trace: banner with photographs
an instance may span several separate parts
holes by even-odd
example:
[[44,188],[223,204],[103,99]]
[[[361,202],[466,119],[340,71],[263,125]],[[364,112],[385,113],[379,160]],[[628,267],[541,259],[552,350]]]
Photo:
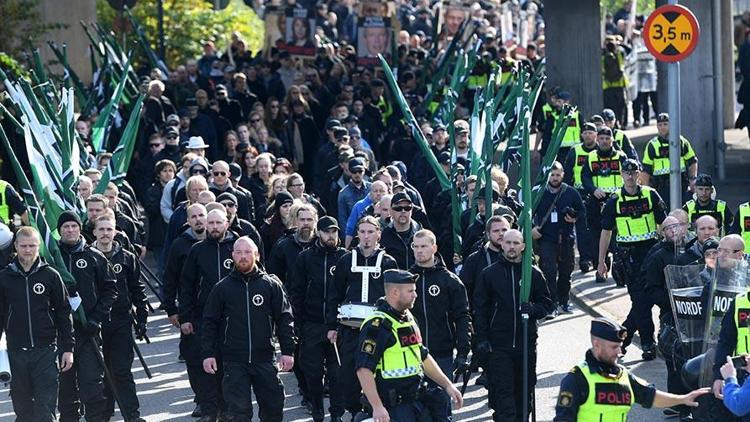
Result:
[[316,29],[315,9],[293,8],[287,8],[286,12],[285,27],[285,44],[282,48],[295,56],[314,56],[316,52],[316,41],[315,37]]
[[283,49],[286,43],[286,17],[283,9],[268,6],[264,18],[265,30],[264,47],[263,51],[266,58],[270,57],[272,47]]
[[469,13],[468,9],[464,4],[460,2],[445,1],[441,4],[440,11],[440,28],[441,38],[452,37],[456,35],[464,21],[467,19]]
[[360,66],[376,66],[380,63],[377,58],[378,54],[382,54],[386,60],[390,62],[392,55],[392,42],[393,32],[391,26],[391,19],[374,16],[360,18],[357,33],[357,64]]

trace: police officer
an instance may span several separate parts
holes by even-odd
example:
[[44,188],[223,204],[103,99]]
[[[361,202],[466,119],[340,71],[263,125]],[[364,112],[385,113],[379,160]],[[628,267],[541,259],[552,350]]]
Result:
[[739,235],[744,241],[744,251],[745,255],[750,255],[750,201],[744,202],[739,205],[737,211],[734,215],[734,218],[731,227],[729,231],[730,233]]
[[[409,271],[419,276],[416,280],[417,293],[419,300],[412,309],[422,337],[422,342],[428,349],[443,372],[447,374],[464,373],[468,368],[468,356],[471,346],[471,320],[468,299],[465,286],[455,274],[447,269],[437,251],[437,239],[432,231],[423,229],[414,234],[411,246],[414,252],[415,263]],[[434,382],[429,381],[422,402],[431,415],[433,421],[451,421],[451,408],[450,397]]]
[[417,420],[422,408],[419,397],[419,389],[424,375],[443,388],[459,409],[463,405],[462,395],[446,376],[438,364],[423,345],[420,330],[410,310],[414,305],[417,295],[415,281],[417,277],[409,272],[401,270],[386,270],[384,278],[384,288],[385,296],[377,300],[375,313],[363,322],[356,352],[356,365],[357,375],[371,410],[374,422],[403,422]]
[[660,391],[650,384],[630,373],[627,368],[617,363],[623,341],[627,335],[626,329],[613,321],[603,318],[592,319],[590,332],[592,347],[586,352],[585,361],[574,367],[562,380],[555,410],[556,414],[554,422],[625,420],[633,404],[637,403],[646,408],[656,407],[661,408],[682,405],[697,407],[696,398],[709,392],[708,388],[699,389],[683,395],[677,395]]
[[104,369],[100,364],[96,354],[101,354],[100,345],[101,341],[100,334],[101,323],[108,319],[111,307],[117,296],[116,280],[111,267],[102,253],[89,247],[81,234],[81,220],[73,211],[64,211],[58,219],[58,231],[60,235],[59,248],[67,269],[76,281],[76,285],[70,288],[71,296],[78,296],[81,300],[81,306],[86,317],[85,323],[76,319],[74,323],[75,335],[75,361],[72,370],[61,375],[58,406],[61,416],[61,421],[76,421],[80,418],[79,409],[83,403],[86,418],[90,420],[99,420],[104,418],[106,400],[103,394]]
[[[597,148],[589,154],[582,172],[582,183],[587,194],[586,207],[593,249],[592,254],[597,259],[599,254],[599,241],[601,237],[601,209],[611,194],[617,192],[623,184],[621,176],[621,165],[627,158],[624,153],[613,148],[612,133],[608,127],[601,127],[597,133]],[[596,282],[605,282],[601,277],[597,277]]]
[[[337,343],[341,360],[341,364],[337,373],[337,385],[333,390],[338,394],[340,403],[354,416],[362,409],[359,399],[361,389],[355,373],[354,357],[358,342],[359,329],[337,323],[338,308],[342,304],[354,302],[372,305],[379,297],[383,296],[383,274],[386,270],[397,268],[396,261],[383,250],[379,244],[381,233],[379,222],[372,215],[361,218],[357,226],[357,235],[359,239],[359,245],[351,251],[345,254],[337,261],[333,282],[328,285],[325,320],[328,329],[327,336],[329,341]],[[366,282],[366,288],[362,285]]]
[[[323,379],[325,373],[330,388],[336,388],[337,358],[333,345],[327,339],[327,327],[325,323],[325,312],[328,284],[332,283],[337,261],[346,253],[345,249],[339,246],[339,229],[337,221],[333,217],[323,216],[317,223],[317,238],[311,246],[300,253],[296,261],[289,282],[289,294],[295,319],[295,328],[300,339],[299,352],[299,364],[307,384],[307,393],[311,404],[313,420],[317,422],[324,419],[324,396]],[[331,401],[329,411],[331,415],[342,415],[344,410],[339,400],[340,394],[333,392],[329,395]],[[340,416],[331,416],[333,422],[340,421]]]
[[[535,145],[534,150],[539,150],[540,155],[544,155],[551,139],[554,128],[555,122],[564,105],[570,103],[571,95],[568,91],[560,91],[552,95],[549,104],[545,104],[542,108],[544,116],[544,124],[542,136],[537,138],[541,141],[541,150]],[[581,128],[581,121],[579,111],[576,110],[571,113],[572,115],[562,139],[556,160],[563,161],[567,156],[568,152],[580,142]]]
[[694,182],[695,192],[694,199],[690,199],[681,208],[687,212],[691,223],[695,223],[697,219],[704,215],[710,215],[718,222],[722,235],[729,233],[731,224],[733,217],[731,212],[728,208],[726,202],[722,200],[712,198],[715,191],[711,176],[706,174],[699,174]]
[[[574,147],[569,153],[563,165],[564,175],[564,182],[578,190],[579,194],[586,201],[588,194],[583,187],[582,176],[583,169],[587,164],[588,156],[590,152],[595,150],[597,146],[597,126],[589,121],[583,124],[581,135],[582,142]],[[593,252],[591,247],[581,247],[592,243],[591,223],[587,221],[586,228],[580,234],[578,240],[579,256],[579,266],[582,272],[586,273],[592,269],[594,260]],[[592,218],[587,214],[588,219]]]
[[[257,266],[258,248],[250,238],[242,237],[233,242],[232,258],[235,265],[232,271],[214,286],[207,299],[204,312],[201,344],[203,359],[203,371],[214,376],[219,376],[219,363],[216,356],[221,355],[223,370],[222,386],[226,410],[225,415],[228,420],[251,420],[253,416],[251,386],[256,396],[261,421],[281,422],[283,418],[284,390],[276,368],[274,337],[278,339],[281,351],[280,366],[281,371],[290,371],[294,365],[294,342],[291,306],[280,283]],[[222,330],[232,335],[222,336]]]
[[209,212],[207,216],[207,235],[205,239],[194,244],[187,256],[182,270],[179,297],[179,319],[181,331],[185,336],[182,342],[187,344],[184,354],[189,375],[194,381],[194,390],[197,402],[201,409],[202,419],[207,422],[213,422],[217,415],[221,392],[221,371],[216,375],[204,372],[202,367],[201,344],[203,321],[203,311],[208,295],[215,284],[221,279],[228,275],[232,268],[232,246],[238,237],[233,232],[229,231],[226,213],[219,208]]
[[[540,201],[534,212],[533,221],[532,236],[536,242],[536,252],[540,259],[539,264],[547,282],[549,291],[556,308],[549,316],[554,318],[558,313],[571,313],[569,306],[570,277],[574,266],[574,245],[576,234],[573,230],[575,224],[576,233],[580,234],[585,230],[586,220],[586,209],[579,193],[562,182],[564,175],[562,165],[556,161],[552,163],[548,180]],[[590,248],[590,244],[583,244],[579,243],[579,248],[585,250]]]
[[469,255],[464,261],[459,273],[461,279],[467,290],[469,300],[473,302],[473,291],[480,274],[483,270],[498,260],[502,255],[502,239],[504,234],[511,229],[511,225],[507,218],[503,216],[496,215],[491,217],[486,223],[485,236],[487,240],[480,248]]
[[613,110],[607,108],[603,110],[601,115],[606,126],[612,130],[613,134],[613,141],[614,148],[623,152],[629,158],[637,160],[639,159],[638,154],[630,139],[624,131],[618,127],[619,123]]
[[608,270],[605,259],[614,230],[616,234],[615,239],[620,256],[617,260],[622,263],[628,291],[633,305],[624,324],[630,334],[624,341],[625,348],[629,343],[635,330],[639,330],[644,360],[653,360],[656,355],[654,336],[654,327],[650,310],[652,305],[645,295],[641,271],[645,256],[658,239],[658,227],[666,217],[664,204],[656,190],[646,186],[640,186],[638,182],[640,171],[639,163],[629,158],[622,166],[623,187],[607,201],[602,211],[602,229],[599,246],[598,269],[598,276],[606,279]]
[[[521,303],[520,291],[522,268],[522,256],[525,246],[521,232],[514,229],[505,233],[502,242],[503,256],[481,272],[474,294],[474,312],[477,342],[476,353],[487,360],[486,371],[488,375],[488,395],[489,407],[494,410],[493,421],[520,421],[528,419],[528,415],[522,415],[523,391],[523,354],[528,353],[528,385],[531,393],[536,382],[536,355],[537,321],[545,317],[554,309],[543,274],[536,266],[532,270],[529,302]],[[528,329],[528,338],[529,350],[523,350],[522,313],[530,318]]]
[[74,344],[70,306],[67,291],[58,272],[39,259],[40,236],[36,230],[30,227],[21,227],[16,234],[14,243],[17,255],[10,264],[0,272],[0,320],[4,322],[0,327],[0,336],[5,332],[10,368],[12,375],[10,390],[14,413],[19,421],[56,421],[55,411],[58,391],[58,347],[61,352],[60,371],[67,372],[73,365],[73,348]]
[[[175,328],[180,329],[179,312],[176,301],[179,293],[180,277],[187,256],[194,244],[206,238],[206,208],[202,204],[197,203],[187,206],[187,227],[172,243],[166,263],[164,275],[164,301],[162,305],[168,316],[169,321]],[[190,341],[185,334],[181,333],[179,346],[181,358],[187,355]],[[188,367],[188,378],[190,385],[194,392],[199,390],[198,382],[195,378],[195,368]],[[202,417],[201,406],[197,404],[192,414],[193,417]]]
[[399,269],[407,269],[414,265],[414,253],[411,247],[413,236],[423,227],[412,219],[412,211],[414,206],[410,196],[402,191],[393,195],[390,212],[391,218],[391,222],[382,232],[381,244],[387,254],[393,257],[397,263]]
[[[657,117],[657,125],[658,135],[650,140],[645,147],[642,163],[644,170],[641,174],[641,184],[650,186],[657,190],[660,196],[664,199],[665,203],[670,204],[669,179],[670,168],[669,149],[669,115],[661,112]],[[698,169],[698,160],[689,141],[680,135],[681,149],[680,162],[682,177],[682,197],[678,201],[684,204],[688,190],[693,191]]]
[[[715,398],[722,400],[723,384],[720,368],[726,361],[726,356],[733,356],[750,354],[749,344],[750,330],[746,321],[747,311],[750,307],[750,293],[746,292],[736,296],[722,319],[713,367],[713,391]],[[734,271],[736,262],[743,259],[744,250],[747,246],[742,237],[736,234],[731,234],[722,238],[719,243],[717,259],[717,267],[722,267]]]
[[[132,422],[146,421],[140,415],[134,379],[131,370],[134,357],[133,344],[133,325],[135,324],[136,335],[140,340],[145,337],[148,310],[144,284],[140,279],[140,266],[137,256],[126,250],[114,240],[116,229],[115,217],[105,215],[98,218],[95,223],[95,235],[97,240],[92,244],[92,248],[98,250],[108,259],[117,281],[118,294],[110,313],[110,319],[102,324],[102,346],[105,362],[109,368],[119,401],[120,410],[125,421]],[[114,413],[114,393],[107,384],[105,391],[107,402],[106,414],[110,415]],[[135,307],[135,314],[130,313]]]

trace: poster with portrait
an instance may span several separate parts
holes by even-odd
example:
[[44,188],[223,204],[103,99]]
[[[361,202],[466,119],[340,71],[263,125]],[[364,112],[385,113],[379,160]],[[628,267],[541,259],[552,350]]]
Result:
[[376,17],[387,18],[393,15],[395,7],[392,1],[366,0],[360,1],[360,7],[357,15],[361,18]]
[[283,9],[274,7],[269,10],[267,8],[264,18],[265,34],[263,51],[266,58],[270,57],[272,47],[280,48],[284,48],[286,40],[286,17]]
[[379,17],[365,17],[358,20],[357,37],[357,64],[360,66],[376,66],[380,63],[377,58],[378,54],[382,54],[389,63],[392,55],[392,39],[393,35],[390,19]]
[[310,57],[315,55],[316,51],[316,41],[315,36],[316,28],[315,9],[293,8],[287,8],[286,12],[285,39],[284,49],[293,55]]
[[445,1],[441,4],[440,11],[440,33],[442,38],[452,37],[456,35],[464,21],[468,18],[469,12],[468,8],[463,3],[454,1]]

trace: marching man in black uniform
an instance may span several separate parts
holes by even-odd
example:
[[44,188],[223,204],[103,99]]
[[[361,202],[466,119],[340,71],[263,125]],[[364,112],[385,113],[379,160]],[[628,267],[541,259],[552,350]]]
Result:
[[82,403],[85,411],[85,419],[93,421],[104,420],[106,400],[104,396],[104,370],[99,360],[101,339],[100,335],[101,323],[108,320],[111,307],[117,298],[117,285],[112,269],[104,255],[100,252],[88,246],[81,233],[82,226],[80,218],[74,212],[64,211],[58,219],[58,230],[61,236],[59,246],[63,260],[76,281],[75,287],[70,289],[71,297],[78,296],[86,318],[85,324],[78,320],[74,320],[75,338],[75,360],[72,370],[60,375],[59,404],[60,421],[78,421],[80,417],[79,411]]
[[[336,264],[334,280],[328,286],[325,317],[328,328],[327,338],[333,343],[337,342],[341,364],[337,373],[337,383],[333,394],[340,394],[339,402],[354,416],[361,411],[360,394],[361,389],[355,371],[355,354],[358,344],[360,320],[355,319],[360,315],[343,315],[340,322],[338,313],[340,305],[351,304],[370,306],[369,313],[373,310],[375,301],[384,295],[383,274],[386,270],[397,268],[396,261],[379,246],[381,231],[379,222],[373,216],[365,216],[359,220],[357,227],[358,246],[341,257]],[[349,324],[345,324],[346,319],[350,319]]]
[[574,367],[562,380],[556,408],[555,422],[623,421],[627,419],[627,415],[635,402],[646,408],[656,407],[661,408],[683,405],[694,407],[698,406],[696,398],[709,392],[709,388],[698,389],[683,395],[677,395],[660,391],[650,384],[632,374],[624,367],[617,363],[623,341],[627,335],[627,330],[615,322],[604,318],[592,319],[590,332],[592,347],[586,353],[584,362]]
[[542,272],[535,266],[532,271],[529,302],[522,304],[520,298],[520,284],[522,273],[522,256],[525,246],[521,232],[514,229],[505,233],[502,240],[503,256],[481,272],[474,294],[475,324],[477,340],[476,353],[481,358],[486,358],[488,379],[488,396],[489,406],[494,410],[493,421],[522,421],[528,419],[528,415],[522,415],[523,392],[523,334],[521,317],[523,313],[530,317],[528,339],[529,389],[533,391],[536,381],[536,356],[537,320],[542,319],[554,309]]
[[422,343],[420,330],[410,311],[418,297],[415,282],[418,276],[402,270],[387,270],[384,276],[385,296],[376,301],[376,311],[362,325],[356,352],[356,373],[372,412],[373,422],[411,422],[417,420],[422,410],[419,395],[420,385],[425,375],[445,390],[457,407],[461,408],[463,401],[461,394],[447,377]]
[[[104,359],[109,368],[119,401],[120,410],[126,422],[146,422],[140,416],[136,387],[131,369],[134,357],[133,342],[133,323],[138,338],[143,339],[146,333],[146,325],[148,313],[147,300],[144,283],[140,280],[140,265],[137,257],[132,253],[124,249],[114,239],[116,232],[116,221],[113,215],[103,215],[94,222],[96,240],[92,247],[100,252],[110,261],[117,282],[118,294],[110,313],[110,319],[102,324],[102,343]],[[114,394],[108,386],[104,389],[107,400],[106,414],[112,415],[114,411]],[[135,306],[135,322],[131,312]]]
[[[327,339],[327,327],[325,323],[325,316],[328,285],[333,281],[337,261],[346,253],[345,249],[339,246],[339,229],[337,221],[333,217],[325,216],[316,222],[318,236],[313,245],[301,252],[295,262],[289,284],[289,294],[295,320],[294,325],[300,339],[300,365],[307,383],[307,392],[310,398],[313,421],[324,421],[324,402],[323,379],[325,374],[331,388],[336,388],[337,359],[334,347]],[[343,414],[344,409],[339,400],[341,395],[336,392],[330,392],[330,411],[331,415]],[[335,422],[341,419],[335,416],[330,419]]]
[[[471,346],[471,320],[466,289],[458,276],[448,270],[437,252],[436,236],[429,230],[423,229],[414,234],[411,246],[414,252],[415,264],[409,271],[417,275],[416,284],[418,299],[412,310],[422,336],[422,342],[428,349],[444,374],[463,373],[468,367],[468,356]],[[422,401],[432,417],[433,422],[451,421],[451,404],[449,395],[435,383],[429,380],[427,390]]]
[[229,230],[227,215],[223,210],[216,209],[209,212],[207,216],[207,235],[205,239],[194,244],[185,260],[185,264],[182,271],[179,298],[179,319],[185,345],[183,355],[186,361],[189,376],[195,381],[193,386],[197,401],[202,415],[201,422],[214,422],[218,413],[221,394],[221,365],[217,375],[207,373],[202,370],[202,356],[203,310],[208,296],[215,284],[228,275],[232,269],[232,248],[237,236]]
[[15,235],[16,258],[0,272],[0,338],[5,330],[11,374],[11,397],[14,411],[18,421],[56,421],[55,410],[57,401],[59,376],[57,358],[59,349],[62,353],[59,370],[66,373],[73,365],[73,336],[71,314],[67,291],[58,272],[39,259],[40,236],[36,230],[30,227],[21,227]]
[[[280,367],[281,371],[290,371],[294,364],[294,339],[291,307],[280,283],[256,266],[259,255],[258,248],[249,237],[242,237],[234,241],[232,255],[234,269],[213,287],[206,302],[204,312],[201,345],[203,357],[203,370],[215,376],[218,371],[217,355],[221,354],[224,374],[222,379],[223,395],[226,406],[225,420],[240,421],[250,421],[253,417],[251,386],[257,399],[260,419],[265,422],[279,422],[283,421],[284,389],[278,374],[275,357],[274,336],[278,338],[281,350]],[[227,333],[221,342],[222,333]]]

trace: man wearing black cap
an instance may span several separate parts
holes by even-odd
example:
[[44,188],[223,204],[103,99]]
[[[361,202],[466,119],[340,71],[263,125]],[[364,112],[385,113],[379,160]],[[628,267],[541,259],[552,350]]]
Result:
[[[641,172],[641,184],[650,186],[657,190],[659,194],[664,200],[666,204],[671,204],[670,199],[669,176],[671,167],[669,156],[669,115],[661,112],[657,117],[657,125],[658,135],[650,140],[645,147],[643,161],[643,172]],[[680,163],[682,178],[681,190],[683,193],[678,202],[684,203],[689,191],[693,191],[698,169],[698,160],[690,143],[685,137],[680,136]]]
[[623,130],[619,128],[617,119],[613,110],[607,108],[602,111],[602,116],[605,125],[611,129],[613,133],[614,144],[614,148],[623,151],[627,157],[637,160],[639,159],[638,154],[635,148],[629,138]]
[[[545,118],[544,125],[541,137],[537,137],[537,141],[534,150],[539,150],[541,157],[545,154],[546,150],[550,143],[556,119],[565,104],[569,104],[571,100],[571,94],[567,91],[560,91],[551,97],[551,105],[549,108],[543,107],[545,114]],[[571,119],[561,141],[556,160],[562,162],[567,156],[570,149],[580,142],[581,128],[581,118],[577,109],[571,113]],[[538,145],[541,140],[541,147]]]
[[[645,358],[655,356],[654,326],[649,309],[651,303],[645,295],[642,274],[643,261],[650,248],[656,243],[659,235],[658,227],[666,218],[665,206],[656,190],[646,186],[639,186],[638,179],[640,172],[639,164],[634,160],[628,158],[622,166],[623,187],[607,200],[602,211],[601,225],[602,229],[599,242],[597,277],[606,279],[608,270],[605,260],[614,232],[617,252],[612,267],[623,274],[619,277],[626,283],[632,306],[624,325],[632,335],[638,329]],[[624,347],[630,343],[630,338],[627,338]]]
[[445,390],[459,410],[464,402],[461,394],[448,378],[423,344],[420,330],[410,311],[418,295],[415,284],[417,276],[402,270],[387,270],[384,277],[384,296],[377,300],[375,313],[363,322],[356,352],[356,365],[357,375],[375,422],[398,421],[413,421],[419,418],[421,408],[418,396],[420,386],[425,375]]
[[[463,374],[468,367],[467,357],[471,347],[471,319],[466,288],[456,274],[448,270],[437,251],[437,239],[430,230],[421,230],[415,233],[411,246],[415,256],[415,264],[408,271],[419,276],[416,281],[417,293],[419,300],[413,308],[413,313],[421,332],[423,344],[427,346],[429,351],[445,374]],[[423,401],[434,421],[451,421],[450,396],[435,383],[429,381]]]
[[87,322],[76,319],[74,323],[76,342],[74,368],[61,375],[58,407],[62,420],[78,420],[80,416],[79,409],[83,403],[86,419],[94,421],[104,419],[106,399],[103,394],[104,369],[100,364],[96,355],[101,353],[100,347],[101,341],[100,333],[101,323],[108,320],[111,308],[117,296],[117,288],[115,276],[105,256],[100,252],[89,247],[81,234],[81,220],[75,212],[65,211],[59,217],[57,227],[60,234],[59,248],[67,269],[76,281],[76,285],[69,289],[72,298],[79,296]]
[[683,395],[677,395],[660,391],[652,385],[633,375],[624,367],[617,363],[623,340],[627,334],[627,330],[615,322],[604,318],[598,318],[592,321],[590,330],[592,347],[586,353],[585,361],[572,369],[562,380],[556,408],[555,422],[567,422],[597,420],[625,420],[633,404],[637,403],[646,408],[656,407],[663,408],[681,405],[693,407],[699,406],[695,399],[709,392],[708,388],[699,389]]
[[421,225],[412,219],[412,210],[414,206],[410,197],[405,192],[400,192],[393,195],[391,202],[391,222],[383,231],[381,242],[382,246],[390,256],[394,257],[399,269],[407,269],[414,265],[414,253],[411,247],[412,241],[414,234],[422,228]]
[[333,281],[328,286],[325,317],[328,330],[327,336],[330,341],[338,344],[341,360],[341,364],[337,374],[337,385],[336,390],[340,396],[339,401],[353,416],[361,410],[359,399],[360,387],[355,375],[354,358],[360,329],[339,323],[338,309],[340,305],[349,303],[372,304],[384,294],[383,285],[383,271],[397,268],[396,261],[380,247],[381,228],[379,222],[373,216],[364,216],[357,225],[358,246],[342,256],[337,262]]
[[[479,358],[486,359],[487,384],[489,407],[494,410],[493,421],[517,421],[526,420],[528,415],[522,415],[523,391],[523,357],[525,352],[528,357],[528,386],[531,392],[536,384],[536,357],[537,321],[552,312],[554,308],[542,273],[536,265],[532,269],[529,301],[522,303],[520,294],[523,252],[526,246],[519,230],[509,230],[504,234],[502,242],[503,256],[494,263],[482,271],[475,287],[473,300],[475,330],[477,343],[475,352]],[[528,327],[528,350],[524,350],[523,344],[522,315],[529,317]]]
[[350,175],[349,183],[339,192],[337,202],[338,208],[338,212],[337,216],[339,221],[348,221],[349,216],[355,203],[359,201],[365,197],[369,191],[371,183],[364,179],[365,173],[365,167],[363,161],[357,158],[352,158],[347,164]]
[[[299,365],[307,385],[306,391],[312,408],[312,417],[315,422],[322,421],[325,413],[323,399],[324,390],[323,383],[324,373],[331,389],[337,388],[336,375],[338,369],[336,353],[333,344],[327,340],[327,327],[325,323],[325,310],[329,284],[333,279],[337,261],[347,252],[339,246],[339,229],[337,221],[329,216],[324,216],[317,221],[317,237],[312,246],[302,251],[296,259],[288,284],[290,300],[295,318],[294,322],[297,335],[300,339],[299,352]],[[339,400],[341,396],[337,391],[331,390],[329,411],[332,421],[338,422],[345,409]]]
[[[621,176],[621,166],[627,158],[624,153],[613,148],[612,131],[607,127],[601,127],[597,133],[597,148],[588,155],[585,165],[582,170],[581,178],[584,189],[587,195],[586,204],[586,212],[589,216],[588,220],[592,243],[592,256],[598,259],[599,252],[598,245],[601,234],[601,208],[611,195],[617,192],[623,186],[623,180]],[[604,282],[602,278],[597,278],[597,282]]]
[[721,235],[729,233],[733,216],[725,201],[713,198],[716,192],[710,175],[702,173],[697,176],[694,185],[694,198],[689,200],[681,208],[687,212],[691,223],[695,223],[697,219],[704,215],[710,215],[717,221],[721,230]]

